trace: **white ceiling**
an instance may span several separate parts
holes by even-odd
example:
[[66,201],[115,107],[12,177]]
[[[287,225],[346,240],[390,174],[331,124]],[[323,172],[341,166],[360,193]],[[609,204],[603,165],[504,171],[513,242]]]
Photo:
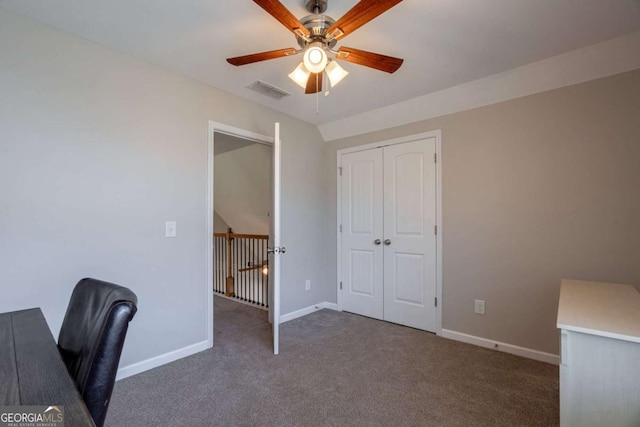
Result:
[[214,137],[215,141],[214,148],[214,156],[236,150],[257,143],[255,142],[238,137],[218,132],[214,132]]
[[[640,30],[640,0],[405,0],[344,39],[338,44],[403,58],[405,62],[394,75],[345,62],[340,64],[351,73],[326,97],[320,95],[317,115],[315,95],[307,95],[286,76],[300,62],[300,57],[289,57],[237,67],[227,64],[225,58],[264,51],[297,46],[293,35],[251,0],[193,0],[187,1],[165,0],[0,0],[0,7],[22,14],[77,35],[315,124],[322,124],[417,97]],[[262,80],[290,92],[291,96],[276,100],[244,88],[256,80]],[[358,0],[329,0],[327,14],[338,20]],[[299,18],[308,14],[304,7],[304,0],[281,0]]]

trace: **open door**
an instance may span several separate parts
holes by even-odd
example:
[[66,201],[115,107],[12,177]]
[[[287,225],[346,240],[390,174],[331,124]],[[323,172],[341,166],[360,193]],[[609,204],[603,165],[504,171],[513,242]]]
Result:
[[280,194],[281,148],[279,127],[279,123],[275,123],[273,153],[273,160],[272,177],[273,205],[270,217],[271,223],[269,241],[270,239],[269,256],[269,269],[271,289],[269,294],[272,299],[270,302],[272,309],[270,312],[270,319],[273,329],[273,350],[276,355],[279,353],[279,334],[280,312],[280,261],[281,255],[285,253],[285,248],[281,246],[280,233]]

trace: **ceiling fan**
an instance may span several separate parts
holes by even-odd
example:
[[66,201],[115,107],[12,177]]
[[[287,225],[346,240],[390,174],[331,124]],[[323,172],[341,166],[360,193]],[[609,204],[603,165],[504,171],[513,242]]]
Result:
[[348,74],[335,60],[340,60],[354,63],[390,73],[394,73],[403,64],[403,59],[383,55],[344,46],[334,49],[338,41],[402,1],[403,0],[361,0],[343,16],[336,21],[323,13],[327,10],[327,0],[306,0],[305,7],[311,14],[299,20],[278,0],[253,0],[295,35],[300,49],[287,48],[230,58],[226,59],[230,64],[238,66],[276,58],[291,56],[303,53],[303,60],[289,77],[306,90],[306,95],[322,91],[323,72],[333,87]]

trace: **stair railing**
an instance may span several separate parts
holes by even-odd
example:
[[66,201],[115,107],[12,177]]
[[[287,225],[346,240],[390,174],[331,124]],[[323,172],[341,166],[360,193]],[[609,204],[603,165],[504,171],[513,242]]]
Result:
[[234,233],[232,229],[228,228],[226,233],[214,233],[214,292],[262,308],[268,308],[268,255],[267,251],[268,235],[246,234]]

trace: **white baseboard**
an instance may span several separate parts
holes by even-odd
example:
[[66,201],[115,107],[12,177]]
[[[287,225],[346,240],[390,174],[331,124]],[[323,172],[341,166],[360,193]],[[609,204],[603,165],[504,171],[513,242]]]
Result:
[[336,311],[340,311],[338,309],[338,305],[335,303],[324,302],[324,308]]
[[210,342],[206,340],[157,356],[120,368],[117,373],[116,380],[120,380],[154,368],[174,361],[194,354],[207,349],[211,347]]
[[308,307],[285,314],[280,316],[280,324],[305,316],[314,312],[322,309],[326,309],[337,310],[337,304],[333,303],[326,302],[322,302]]
[[558,355],[543,352],[506,343],[491,340],[458,332],[446,329],[442,329],[441,336],[450,339],[491,349],[508,353],[523,357],[557,365],[559,364],[560,359]]

